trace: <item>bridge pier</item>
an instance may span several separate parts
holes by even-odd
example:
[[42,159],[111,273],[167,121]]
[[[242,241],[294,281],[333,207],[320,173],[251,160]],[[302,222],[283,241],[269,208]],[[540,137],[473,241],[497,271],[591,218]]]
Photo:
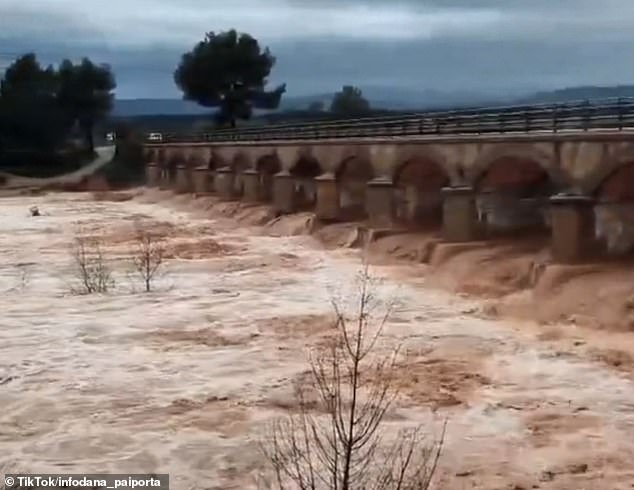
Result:
[[161,178],[161,169],[157,164],[153,162],[147,163],[145,168],[146,172],[145,171],[146,177],[146,183],[147,187],[159,187]]
[[465,242],[477,240],[480,236],[478,222],[477,209],[474,188],[466,186],[464,187],[447,187],[442,189],[443,197],[443,238],[449,242]]
[[250,169],[243,172],[242,171],[243,192],[243,200],[250,202],[259,202],[263,200],[262,191],[260,183],[259,173],[256,170]]
[[175,191],[178,193],[187,193],[191,191],[190,178],[190,171],[186,165],[181,164],[177,166],[176,173]]
[[216,170],[214,183],[216,192],[223,199],[230,200],[235,197],[235,190],[234,171],[229,167],[223,167]]
[[274,175],[273,186],[273,206],[276,211],[283,214],[289,214],[296,211],[295,182],[295,178],[287,171],[283,171]]
[[315,213],[318,218],[324,220],[337,220],[340,216],[340,194],[339,185],[334,174],[326,173],[316,178],[316,206]]
[[194,192],[199,195],[203,195],[209,193],[209,171],[207,166],[199,166],[194,169],[194,173],[193,184]]
[[366,198],[366,210],[368,217],[371,226],[381,228],[391,228],[394,224],[395,209],[394,202],[394,186],[391,180],[379,178],[371,180],[367,183]]
[[555,262],[567,264],[577,263],[592,257],[596,249],[595,230],[594,199],[584,196],[553,196],[550,200],[550,206],[552,234],[551,249],[553,258]]
[[165,166],[161,166],[159,171],[160,175],[159,182],[159,189],[164,190],[170,189],[171,188],[170,183],[169,172],[167,168]]

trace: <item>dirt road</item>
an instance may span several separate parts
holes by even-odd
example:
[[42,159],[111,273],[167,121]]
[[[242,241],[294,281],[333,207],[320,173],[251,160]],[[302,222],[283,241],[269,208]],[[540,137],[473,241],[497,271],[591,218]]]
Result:
[[[292,403],[289,384],[307,369],[305,351],[326,335],[332,293],[344,293],[361,266],[358,250],[325,250],[311,237],[273,237],[213,214],[187,211],[177,197],[155,205],[142,196],[120,202],[94,201],[89,194],[53,194],[0,199],[0,468],[13,472],[169,472],[174,489],[249,489],[261,458],[255,442],[264,424]],[[555,326],[541,331],[536,325],[486,319],[479,304],[426,287],[424,274],[405,274],[394,265],[374,268],[373,273],[383,279],[380,295],[396,298],[396,308],[385,331],[388,341],[405,342],[410,354],[399,381],[402,397],[389,417],[389,427],[425,421],[434,431],[434,416],[449,416],[448,432],[437,489],[584,489],[613,490],[634,488],[634,379],[630,365],[602,362],[587,335]],[[102,234],[115,271],[116,287],[108,296],[72,296],[69,247],[79,221],[84,229]],[[166,268],[155,293],[140,293],[128,259],[134,219],[143,219],[169,238]],[[45,215],[29,219],[28,208],[36,204]]]

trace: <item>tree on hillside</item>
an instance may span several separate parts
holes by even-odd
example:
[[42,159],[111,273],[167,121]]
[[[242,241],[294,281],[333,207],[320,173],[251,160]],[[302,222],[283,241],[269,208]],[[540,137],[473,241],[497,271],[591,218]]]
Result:
[[340,92],[336,93],[332,101],[330,111],[339,115],[362,115],[368,113],[370,109],[370,104],[363,96],[362,92],[359,88],[352,86],[344,86]]
[[262,50],[257,40],[245,33],[238,34],[234,29],[217,34],[211,32],[189,52],[184,54],[174,74],[175,83],[183,93],[186,100],[193,100],[204,107],[218,107],[217,120],[220,124],[228,123],[235,128],[236,119],[249,119],[253,108],[273,109],[278,107],[281,97],[285,90],[285,83],[272,91],[266,91],[265,86],[271,70],[275,63],[275,59],[267,48]]
[[79,64],[75,65],[70,60],[64,60],[59,67],[59,86],[58,99],[67,116],[68,120],[73,124],[77,124],[84,135],[90,151],[94,151],[94,128],[96,123],[104,119],[112,109],[114,96],[113,91],[116,87],[116,81],[109,67],[105,65],[97,65],[85,57]]

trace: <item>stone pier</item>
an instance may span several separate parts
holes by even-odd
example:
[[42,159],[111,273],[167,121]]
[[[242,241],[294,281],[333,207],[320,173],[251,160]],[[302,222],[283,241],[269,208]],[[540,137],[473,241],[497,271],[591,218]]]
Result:
[[467,242],[476,240],[480,238],[480,234],[474,189],[472,187],[465,186],[461,187],[451,187],[442,189],[443,195],[443,237],[447,242]]
[[326,173],[316,178],[316,194],[317,194],[315,215],[320,219],[329,221],[336,220],[340,217],[340,196],[338,183],[334,174]]
[[377,228],[391,228],[394,224],[395,209],[394,194],[394,186],[390,179],[375,179],[367,183],[366,200],[366,210],[368,217],[371,226]]
[[285,214],[289,214],[296,211],[295,184],[295,180],[289,172],[284,171],[274,175],[273,188],[273,204],[274,208],[278,213]]
[[234,198],[236,194],[235,190],[234,175],[233,170],[229,167],[222,167],[224,168],[217,169],[215,173],[215,190],[219,196],[223,199],[230,200]]
[[595,229],[594,200],[585,196],[555,196],[550,199],[550,205],[552,236],[551,247],[553,258],[556,262],[567,264],[574,264],[592,258],[596,250]]

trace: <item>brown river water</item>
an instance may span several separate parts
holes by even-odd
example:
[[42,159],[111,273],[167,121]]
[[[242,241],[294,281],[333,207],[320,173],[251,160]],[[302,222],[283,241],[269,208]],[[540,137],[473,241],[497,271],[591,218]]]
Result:
[[[94,200],[90,194],[57,194],[0,198],[0,468],[3,472],[102,473],[169,473],[173,489],[251,489],[262,459],[256,443],[265,424],[293,403],[290,386],[307,368],[307,349],[324,339],[331,311],[330,297],[344,294],[363,265],[358,249],[326,249],[311,236],[271,236],[254,227],[211,213],[194,212],[173,198],[158,203],[139,193],[130,200]],[[634,489],[634,376],[587,356],[588,340],[555,343],[529,322],[490,319],[481,314],[481,303],[426,286],[425,275],[412,273],[412,266],[384,265],[370,269],[380,279],[379,294],[396,302],[385,331],[385,343],[405,343],[410,355],[399,376],[400,399],[389,415],[388,428],[424,422],[432,433],[438,430],[438,418],[449,418],[446,440],[435,489]],[[115,273],[116,287],[108,295],[71,295],[72,281],[70,245],[80,221],[83,230],[102,236]],[[135,219],[144,219],[168,238],[165,267],[153,293],[141,293],[127,256]],[[35,204],[44,215],[32,219],[27,211]]]

